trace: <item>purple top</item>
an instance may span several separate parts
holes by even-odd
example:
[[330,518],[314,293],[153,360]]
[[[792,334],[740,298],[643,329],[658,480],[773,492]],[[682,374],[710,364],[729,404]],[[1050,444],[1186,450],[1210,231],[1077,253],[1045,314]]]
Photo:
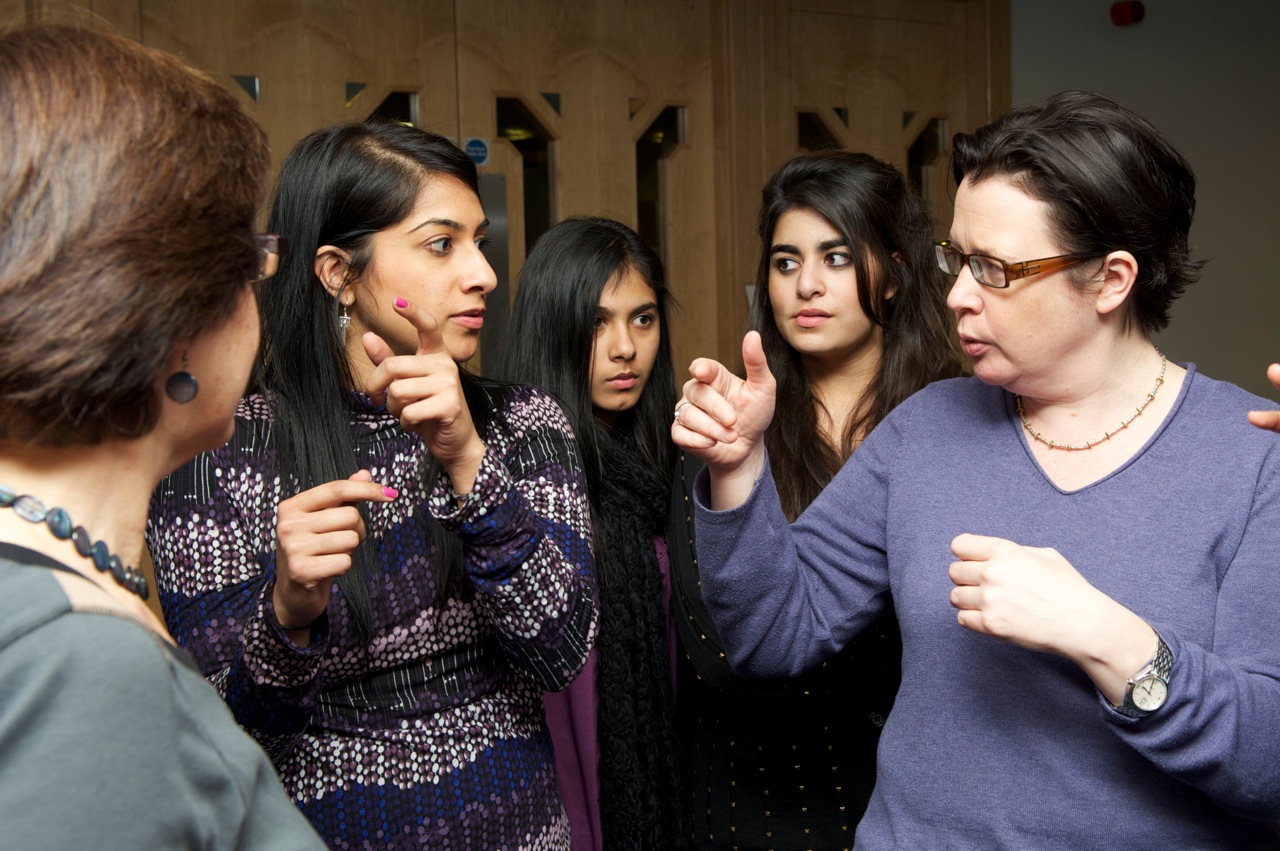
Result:
[[583,670],[569,687],[559,692],[548,692],[543,695],[547,723],[555,751],[555,762],[560,792],[571,830],[573,851],[602,851],[603,844],[599,797],[599,750],[597,734],[597,651],[593,649]]
[[[360,396],[352,433],[358,462],[380,482],[400,490],[396,501],[369,505],[368,539],[381,572],[371,586],[375,624],[369,641],[359,641],[344,598],[337,587],[307,649],[291,644],[272,612],[276,505],[298,489],[281,471],[272,448],[270,410],[259,396],[240,404],[235,436],[224,448],[202,455],[164,481],[154,495],[148,537],[168,627],[223,694],[239,722],[263,743],[277,765],[286,789],[332,847],[569,848],[569,833],[556,785],[550,741],[543,723],[541,691],[563,688],[583,666],[594,638],[596,607],[586,491],[569,427],[558,406],[540,391],[518,388],[493,397],[492,427],[482,437],[488,446],[469,500],[458,508],[444,475],[428,493],[423,476],[428,457],[419,437],[403,430],[388,412]],[[439,595],[435,545],[424,519],[429,513],[459,537],[463,547],[463,572]]]
[[[597,651],[593,649],[583,671],[569,687],[559,692],[544,694],[546,718],[553,742],[560,790],[571,828],[574,851],[602,851],[603,843],[599,799],[599,751],[597,733]],[[671,613],[671,582],[667,543],[664,537],[655,536],[654,542],[663,588],[663,610],[668,613],[668,644],[673,693],[675,685],[675,657],[676,649],[675,626]]]
[[[1244,414],[1270,403],[1190,369],[1179,398],[1158,432],[1130,461],[1097,483],[1066,493],[1044,476],[1027,444],[1008,393],[970,378],[938,382],[907,400],[879,426],[810,508],[790,527],[783,518],[767,466],[746,504],[726,513],[707,510],[705,472],[698,481],[697,534],[704,591],[737,670],[756,676],[790,675],[834,654],[892,598],[902,627],[903,684],[880,741],[876,790],[856,836],[856,848],[1275,848],[1275,834],[1258,820],[1280,820],[1280,456],[1280,436],[1251,427]],[[950,540],[964,532],[1004,537],[1022,544],[1057,548],[1091,584],[1152,623],[1175,654],[1168,703],[1150,716],[1134,720],[1113,711],[1077,665],[960,628],[949,599]]]

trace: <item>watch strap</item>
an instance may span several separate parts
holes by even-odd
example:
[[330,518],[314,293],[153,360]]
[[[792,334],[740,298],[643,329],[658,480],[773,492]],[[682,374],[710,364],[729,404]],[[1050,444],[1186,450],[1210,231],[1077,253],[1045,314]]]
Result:
[[1157,631],[1157,648],[1156,653],[1150,663],[1150,673],[1167,683],[1170,677],[1173,661],[1173,656],[1170,649]]

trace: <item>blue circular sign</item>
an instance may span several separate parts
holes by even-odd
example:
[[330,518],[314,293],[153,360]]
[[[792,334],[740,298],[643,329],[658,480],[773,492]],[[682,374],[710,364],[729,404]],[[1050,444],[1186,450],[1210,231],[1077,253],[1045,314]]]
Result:
[[485,139],[477,138],[469,138],[464,141],[463,150],[477,166],[482,166],[486,164],[489,158],[489,144]]

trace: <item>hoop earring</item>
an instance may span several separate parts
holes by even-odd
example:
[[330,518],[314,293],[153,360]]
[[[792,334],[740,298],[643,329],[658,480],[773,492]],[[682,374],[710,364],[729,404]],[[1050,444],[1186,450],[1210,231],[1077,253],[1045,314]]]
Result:
[[167,396],[173,401],[179,404],[186,404],[192,401],[198,393],[198,382],[195,376],[188,371],[188,354],[185,350],[182,357],[183,369],[170,375],[166,381],[165,390]]

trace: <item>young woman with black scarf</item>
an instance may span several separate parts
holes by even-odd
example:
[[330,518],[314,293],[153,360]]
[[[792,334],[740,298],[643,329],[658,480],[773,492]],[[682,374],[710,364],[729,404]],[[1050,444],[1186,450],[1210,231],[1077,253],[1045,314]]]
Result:
[[676,388],[666,328],[669,297],[660,260],[629,227],[606,218],[573,218],[555,225],[536,242],[520,273],[509,334],[493,374],[502,379],[540,386],[559,398],[579,441],[593,516],[601,611],[599,642],[581,677],[564,692],[545,695],[562,793],[571,823],[575,851],[646,849],[661,851],[683,847],[681,760],[674,725],[672,666],[675,638],[670,612],[669,554],[664,533],[674,457],[668,431]]

